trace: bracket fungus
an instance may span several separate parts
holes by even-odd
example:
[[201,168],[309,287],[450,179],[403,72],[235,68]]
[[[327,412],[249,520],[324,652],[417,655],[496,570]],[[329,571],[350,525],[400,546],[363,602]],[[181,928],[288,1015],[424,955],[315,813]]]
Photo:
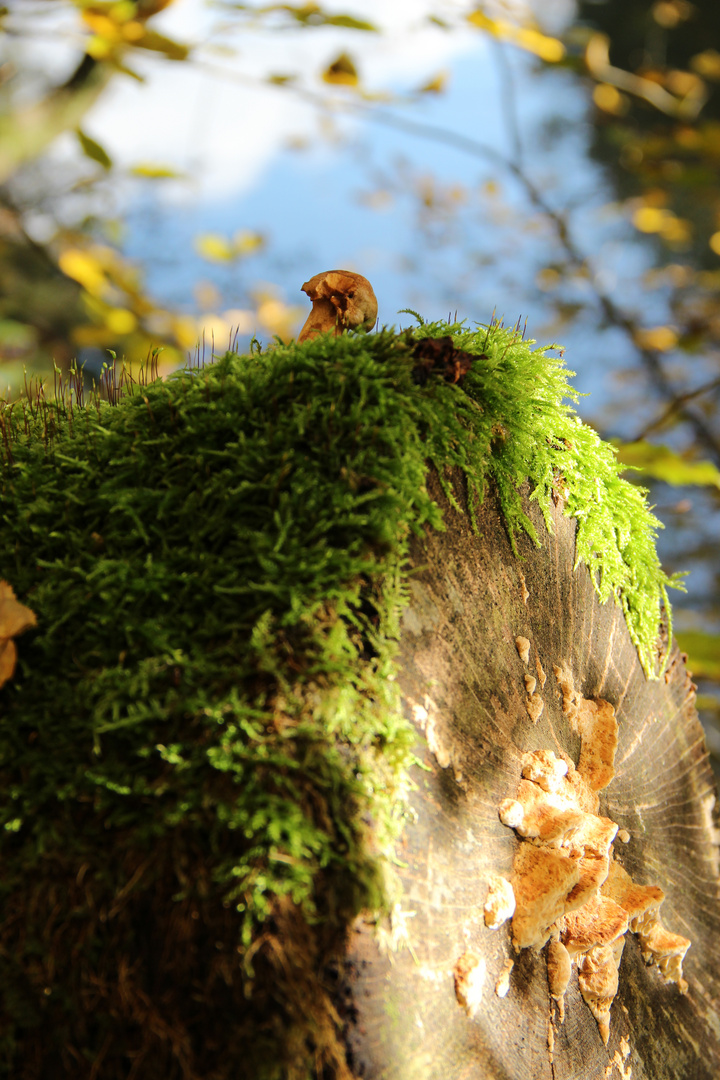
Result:
[[[575,963],[580,992],[595,1018],[603,1041],[608,1043],[611,1006],[618,989],[618,971],[628,929],[638,935],[644,960],[657,966],[662,976],[685,992],[688,986],[682,976],[682,962],[691,941],[663,928],[658,912],[665,895],[657,885],[638,885],[614,858],[613,843],[618,833],[618,824],[599,814],[599,792],[613,780],[618,727],[613,706],[603,699],[587,700],[576,690],[570,668],[564,663],[553,668],[563,697],[563,714],[582,742],[577,767],[566,754],[558,758],[552,750],[536,750],[523,754],[522,775],[514,798],[503,799],[498,808],[500,820],[517,833],[521,841],[514,858],[512,881],[515,907],[511,922],[514,950],[547,948],[547,967],[550,996],[557,1003],[559,1023],[564,1020],[564,995]],[[493,910],[497,887],[493,886],[488,900]],[[498,919],[486,916],[486,924],[494,929]]]
[[354,272],[345,270],[332,270],[316,274],[302,285],[302,289],[312,301],[312,309],[297,339],[299,343],[309,340],[323,333],[332,332],[338,337],[345,329],[371,329],[377,318],[377,301],[372,287],[366,278]]

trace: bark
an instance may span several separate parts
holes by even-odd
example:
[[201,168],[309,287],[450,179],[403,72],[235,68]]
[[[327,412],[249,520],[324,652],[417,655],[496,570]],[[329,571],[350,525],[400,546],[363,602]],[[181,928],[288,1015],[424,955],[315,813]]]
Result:
[[[472,534],[467,517],[452,510],[438,490],[448,529],[414,544],[410,602],[402,622],[400,680],[408,715],[418,722],[420,768],[416,768],[411,820],[397,849],[403,897],[394,921],[396,946],[407,928],[407,946],[388,951],[368,924],[357,923],[349,944],[339,999],[350,1066],[359,1078],[398,1080],[596,1080],[619,1077],[635,1080],[715,1080],[720,1075],[718,849],[713,817],[715,787],[694,702],[694,688],[675,645],[665,677],[650,682],[643,672],[618,604],[599,604],[587,567],[573,569],[575,524],[555,508],[555,534],[549,537],[535,503],[528,506],[543,545],[520,539],[520,559],[512,553],[496,500],[489,494],[479,518],[480,536]],[[549,1050],[550,1003],[545,951],[514,953],[509,922],[496,931],[486,928],[483,912],[489,874],[511,875],[518,838],[498,819],[498,803],[516,793],[524,752],[540,749],[567,751],[577,764],[580,742],[567,723],[553,666],[565,661],[586,698],[604,698],[615,707],[619,728],[615,778],[601,794],[600,811],[630,833],[629,843],[615,843],[616,857],[637,883],[660,886],[666,895],[661,911],[665,927],[692,940],[684,965],[688,994],[643,961],[636,935],[628,932],[606,1047],[595,1020],[580,994],[575,970],[567,990],[565,1021],[553,1023],[554,1055]],[[453,978],[459,958],[474,953],[486,971],[479,1007],[472,1019],[457,1001]],[[536,724],[528,715],[525,674],[538,675],[537,661],[546,674],[543,712]],[[494,985],[509,957],[515,959],[507,997],[498,997]],[[530,641],[529,664],[522,661],[514,640],[521,635]]]

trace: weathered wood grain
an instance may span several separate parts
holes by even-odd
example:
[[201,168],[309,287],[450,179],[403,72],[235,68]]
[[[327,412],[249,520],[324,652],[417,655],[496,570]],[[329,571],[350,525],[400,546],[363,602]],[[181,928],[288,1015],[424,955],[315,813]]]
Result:
[[[354,929],[345,964],[343,994],[349,1064],[365,1080],[586,1080],[716,1080],[720,1073],[720,916],[717,836],[713,822],[714,784],[694,703],[694,689],[675,647],[667,676],[656,682],[645,678],[618,604],[599,604],[586,567],[573,571],[575,525],[556,507],[554,536],[548,535],[535,504],[528,504],[543,544],[539,549],[521,537],[521,560],[513,555],[496,501],[489,493],[480,516],[480,537],[472,534],[466,517],[450,509],[439,492],[448,531],[430,534],[414,546],[410,604],[403,619],[400,680],[408,716],[418,721],[420,767],[414,770],[413,814],[397,852],[403,897],[394,930],[407,926],[407,947],[381,952],[375,933],[362,923]],[[607,1046],[579,992],[575,971],[567,991],[565,1024],[555,1027],[553,1061],[548,1046],[550,1007],[544,952],[517,955],[506,998],[497,997],[494,987],[506,959],[514,956],[508,923],[494,931],[485,927],[483,911],[489,873],[510,875],[518,839],[498,818],[498,802],[516,793],[523,752],[538,749],[566,750],[577,763],[579,741],[567,724],[553,667],[565,660],[585,697],[603,697],[615,707],[620,728],[615,777],[601,796],[601,811],[631,833],[628,844],[615,842],[616,857],[638,883],[659,885],[667,895],[661,911],[666,928],[692,939],[683,970],[690,986],[686,996],[643,962],[635,935],[628,933]],[[477,955],[487,971],[480,1006],[471,1019],[455,998],[453,974],[457,959],[468,951]],[[544,711],[536,725],[528,715],[524,674],[538,675],[537,660],[545,672]],[[529,665],[523,664],[514,640],[520,634],[531,641]]]

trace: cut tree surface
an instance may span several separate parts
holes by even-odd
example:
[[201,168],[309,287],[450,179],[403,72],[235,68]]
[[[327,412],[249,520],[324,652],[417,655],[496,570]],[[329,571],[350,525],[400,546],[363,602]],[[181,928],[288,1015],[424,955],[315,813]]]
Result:
[[[413,814],[396,852],[403,895],[391,922],[392,949],[380,947],[388,938],[361,921],[351,934],[339,1004],[345,1018],[348,1061],[355,1074],[368,1080],[547,1080],[716,1080],[720,1073],[720,1006],[718,840],[714,822],[715,787],[694,702],[694,688],[675,646],[664,677],[652,682],[643,673],[620,607],[612,601],[600,605],[587,568],[575,569],[575,523],[554,508],[555,535],[548,535],[535,503],[527,505],[543,544],[519,540],[521,559],[513,556],[496,500],[489,494],[479,515],[479,535],[472,534],[467,518],[449,507],[437,485],[448,531],[431,532],[414,546],[410,601],[402,622],[400,678],[407,714],[418,727],[421,766],[414,770]],[[619,732],[613,770],[604,774],[597,813],[619,827],[611,856],[636,885],[662,890],[662,941],[691,941],[681,971],[688,987],[664,979],[662,955],[650,956],[643,934],[631,932],[597,948],[621,955],[607,1042],[578,985],[578,967],[573,965],[563,999],[557,988],[568,977],[566,951],[557,945],[514,951],[511,918],[495,929],[499,919],[513,914],[501,878],[518,886],[516,856],[520,846],[541,852],[501,822],[497,807],[517,794],[527,754],[552,751],[540,760],[580,765],[582,731],[569,714],[567,673],[579,695],[598,704],[598,716],[615,714]],[[588,981],[597,951],[579,960]],[[548,985],[547,950],[553,967],[553,999]],[[559,903],[578,879],[569,877]],[[626,928],[628,919],[618,918],[617,932]],[[606,876],[599,861],[598,884]]]

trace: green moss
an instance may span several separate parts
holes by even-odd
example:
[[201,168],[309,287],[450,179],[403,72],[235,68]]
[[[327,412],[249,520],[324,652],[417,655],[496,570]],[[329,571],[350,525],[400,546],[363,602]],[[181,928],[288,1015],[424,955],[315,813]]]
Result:
[[[103,1052],[105,1077],[126,1076],[129,1061],[147,1055],[146,1076],[180,1077],[185,1059],[207,1076],[305,1076],[313,1059],[332,1063],[334,1023],[320,975],[305,983],[297,973],[321,966],[357,911],[385,905],[381,849],[400,828],[414,733],[403,719],[393,677],[409,536],[444,524],[425,484],[428,466],[459,466],[467,475],[471,515],[490,481],[496,484],[511,537],[523,529],[536,538],[517,489],[528,476],[549,524],[549,497],[558,490],[578,522],[577,557],[591,568],[599,596],[621,602],[644,668],[654,678],[655,644],[668,580],[656,559],[654,519],[640,490],[619,478],[614,452],[574,416],[562,358],[504,328],[433,324],[409,332],[323,338],[246,357],[228,355],[216,364],[128,390],[114,406],[97,401],[84,408],[25,404],[3,412],[1,572],[38,617],[38,628],[21,639],[17,677],[3,689],[0,723],[0,824],[4,825],[0,944],[14,959],[0,966],[2,1075],[14,1075],[42,1025],[44,1050],[29,1078],[55,1074],[47,1063],[62,1060],[68,1075]],[[418,382],[412,343],[450,333],[456,346],[479,357],[459,387],[435,375]],[[295,959],[287,948],[289,919],[294,942],[316,927]],[[156,927],[165,947],[146,940],[148,924]],[[187,979],[205,990],[188,995]]]

